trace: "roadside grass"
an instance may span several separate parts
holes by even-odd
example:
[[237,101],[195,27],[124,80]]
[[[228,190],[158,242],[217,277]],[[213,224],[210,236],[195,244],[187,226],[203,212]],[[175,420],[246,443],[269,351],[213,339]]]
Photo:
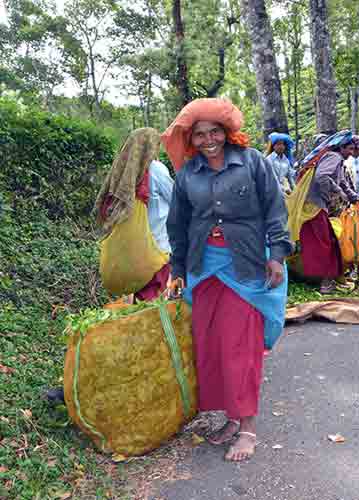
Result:
[[[51,408],[42,396],[47,387],[61,386],[64,353],[66,348],[63,338],[66,315],[87,305],[98,306],[109,299],[100,286],[97,273],[97,247],[92,238],[70,222],[59,224],[50,221],[38,212],[34,218],[31,214],[20,223],[7,214],[0,226],[0,393],[0,499],[38,500],[76,498],[97,499],[114,498],[124,500],[129,499],[126,473],[122,465],[114,472],[111,461],[96,452],[91,443],[71,426],[65,407]],[[111,463],[110,473],[106,468]]]
[[[51,408],[42,396],[47,388],[61,385],[64,353],[66,349],[63,334],[67,314],[85,307],[101,307],[109,298],[100,285],[98,274],[98,251],[92,235],[69,221],[50,222],[44,214],[36,214],[23,214],[21,222],[8,213],[2,220],[0,226],[0,493],[0,499],[29,500],[63,500],[69,498],[79,500],[104,499],[128,500],[132,499],[145,500],[148,490],[148,483],[159,478],[174,477],[174,463],[185,454],[192,445],[190,432],[179,435],[168,445],[147,456],[134,459],[126,463],[114,461],[96,451],[90,442],[70,424],[65,406]],[[290,283],[289,304],[322,298],[313,286],[300,283]]]
[[[328,300],[328,296],[322,295],[319,292],[319,287],[318,285],[294,281],[290,281],[289,284],[288,298],[287,305],[291,306],[302,303],[313,301],[324,301]],[[355,290],[348,295],[348,293],[342,292],[337,292],[329,297],[332,299],[335,298],[344,298],[349,296],[353,298],[359,298],[359,289],[355,287]]]

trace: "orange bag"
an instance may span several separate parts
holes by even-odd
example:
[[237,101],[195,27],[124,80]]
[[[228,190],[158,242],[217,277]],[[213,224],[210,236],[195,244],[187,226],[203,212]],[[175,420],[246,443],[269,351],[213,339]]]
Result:
[[342,226],[342,233],[339,242],[343,261],[347,264],[359,264],[359,203],[343,211],[340,218]]

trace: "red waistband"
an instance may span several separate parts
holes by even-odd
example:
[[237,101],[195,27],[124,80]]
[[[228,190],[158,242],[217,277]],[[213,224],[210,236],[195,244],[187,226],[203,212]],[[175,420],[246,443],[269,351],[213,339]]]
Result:
[[221,228],[217,227],[216,227],[212,229],[210,234],[207,239],[207,244],[218,247],[226,247],[227,243],[224,237],[224,235]]

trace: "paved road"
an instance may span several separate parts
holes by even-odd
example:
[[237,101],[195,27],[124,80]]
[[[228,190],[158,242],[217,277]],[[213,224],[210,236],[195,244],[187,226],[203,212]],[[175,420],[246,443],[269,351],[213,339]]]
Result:
[[[270,358],[266,360],[265,377],[262,394],[262,412],[258,422],[258,444],[256,456],[249,462],[241,465],[229,464],[223,461],[225,447],[212,447],[206,443],[194,448],[187,460],[179,465],[179,476],[190,478],[161,484],[153,495],[151,500],[359,500],[359,326],[337,325],[326,323],[309,322],[302,325],[293,324],[286,329],[286,335]],[[347,440],[341,444],[329,442],[327,435],[341,433]],[[273,449],[276,444],[283,448]]]

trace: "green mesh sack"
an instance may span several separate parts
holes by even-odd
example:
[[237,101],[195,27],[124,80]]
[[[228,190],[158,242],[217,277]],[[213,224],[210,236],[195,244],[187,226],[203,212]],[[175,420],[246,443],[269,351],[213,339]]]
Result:
[[197,410],[197,397],[195,367],[192,348],[191,315],[189,308],[182,302],[167,302],[160,300],[154,303],[148,303],[117,310],[88,311],[78,318],[73,319],[70,328],[70,337],[65,361],[64,378],[65,401],[71,418],[96,444],[103,451],[123,454],[127,456],[139,455],[154,449],[179,431],[183,424],[193,418]]

